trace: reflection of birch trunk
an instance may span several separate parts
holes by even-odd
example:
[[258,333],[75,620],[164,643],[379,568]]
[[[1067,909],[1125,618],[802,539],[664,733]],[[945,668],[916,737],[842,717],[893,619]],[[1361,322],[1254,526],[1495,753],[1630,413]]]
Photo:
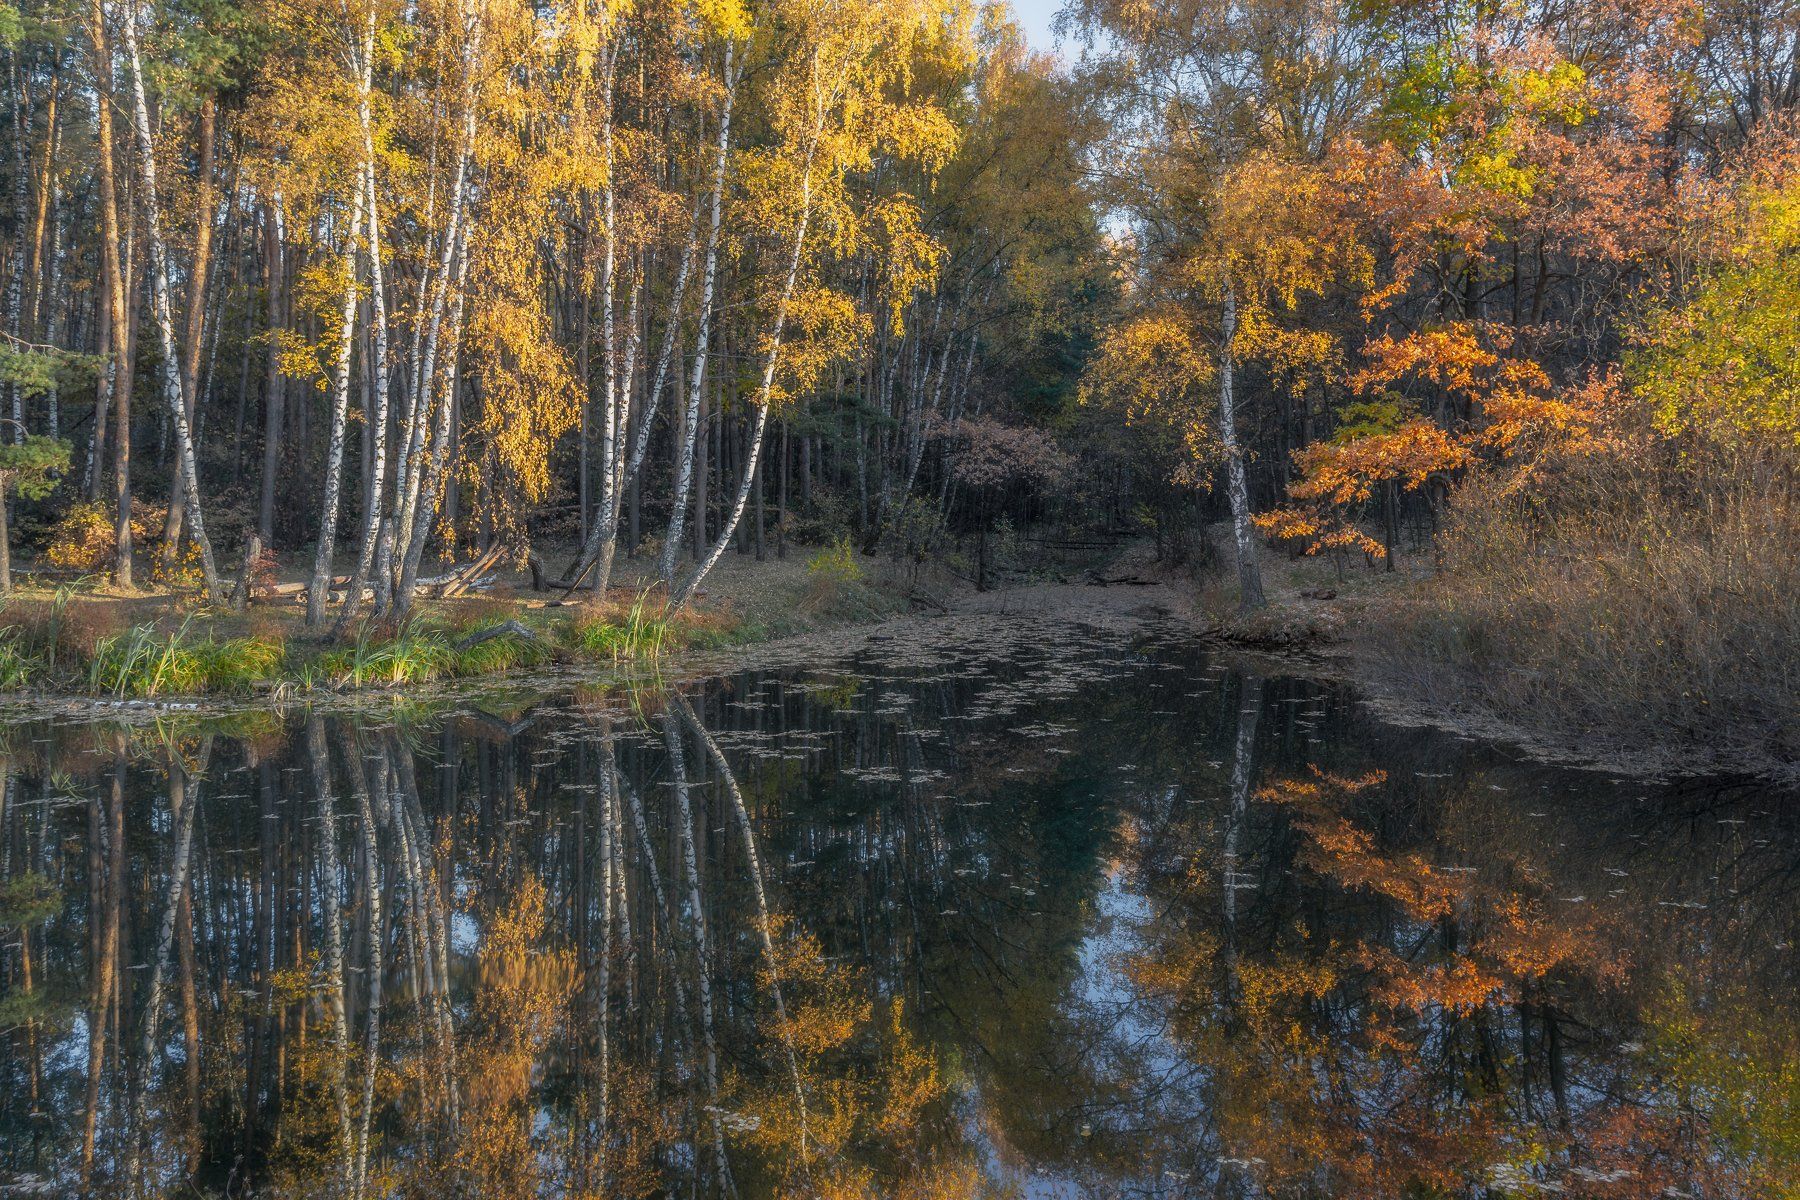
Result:
[[386,770],[382,770],[372,790],[364,773],[366,765],[360,742],[352,742],[348,777],[357,802],[363,849],[363,880],[368,950],[364,1078],[354,1146],[351,1193],[355,1200],[360,1200],[366,1191],[369,1140],[379,1048],[380,1021],[382,1009],[385,937],[383,909],[382,860],[380,856],[375,816],[371,807],[371,790],[379,796],[386,787]]
[[182,892],[177,917],[177,952],[180,977],[179,982],[184,1044],[184,1079],[187,1096],[189,1128],[187,1132],[187,1170],[191,1175],[198,1167],[203,1148],[201,1096],[202,1092],[202,1041],[199,1025],[192,903],[194,886],[191,871]]
[[307,746],[316,802],[321,852],[321,914],[325,935],[325,1005],[334,1054],[332,1090],[338,1125],[338,1154],[342,1157],[340,1172],[345,1189],[352,1184],[351,1133],[346,1081],[348,1050],[343,945],[341,922],[342,902],[336,826],[330,783],[330,766],[322,717],[312,716],[307,723]]
[[96,808],[90,815],[90,844],[97,852],[103,845],[107,863],[101,871],[97,853],[90,853],[90,874],[97,882],[90,899],[103,913],[101,932],[94,953],[94,981],[90,997],[88,1067],[81,1164],[81,1192],[90,1196],[101,1086],[105,1063],[109,1026],[109,1013],[117,984],[116,973],[120,921],[125,881],[124,844],[124,793],[126,765],[122,756],[115,765],[106,810],[106,823],[101,825]]
[[394,768],[395,790],[394,827],[400,839],[402,867],[406,874],[409,903],[409,921],[415,932],[416,957],[423,975],[425,1006],[437,1039],[439,1083],[453,1125],[457,1120],[458,1100],[454,1087],[455,1042],[448,1002],[447,955],[447,923],[443,913],[432,849],[426,837],[411,754],[395,735],[390,735],[388,745]]
[[1262,703],[1262,684],[1258,677],[1246,674],[1242,679],[1239,718],[1233,754],[1228,813],[1223,849],[1222,890],[1224,937],[1223,959],[1227,975],[1226,1002],[1234,1009],[1240,996],[1237,968],[1236,894],[1244,882],[1238,866],[1251,782],[1255,739]]
[[135,1195],[143,1193],[143,1158],[149,1147],[149,1132],[146,1127],[146,1095],[161,1057],[159,1042],[162,995],[175,940],[176,919],[187,878],[195,810],[198,806],[198,791],[188,795],[186,773],[177,753],[171,749],[169,756],[169,800],[174,820],[174,840],[166,896],[154,948],[153,962],[145,1003],[138,1065],[132,1089],[130,1146],[126,1174]]
[[686,766],[680,731],[676,723],[665,718],[663,725],[665,744],[669,754],[677,808],[676,818],[683,870],[687,887],[686,901],[691,929],[696,967],[696,986],[703,1044],[706,1080],[711,1102],[711,1111],[715,1150],[722,1179],[727,1177],[722,1126],[718,1109],[718,1070],[709,967],[708,937],[700,885]]
[[810,1140],[807,1104],[796,1055],[792,1030],[785,1005],[771,934],[770,911],[766,895],[763,872],[753,827],[741,792],[730,768],[716,742],[700,721],[685,697],[676,693],[674,699],[684,719],[699,737],[723,782],[744,842],[758,911],[757,929],[772,983],[772,993],[785,1054],[795,1093],[801,1138],[800,1147],[802,1162],[806,1162]]
[[601,862],[601,948],[597,974],[598,1002],[599,1111],[598,1115],[599,1189],[605,1194],[608,1128],[610,1119],[610,1001],[615,872],[613,839],[614,829],[613,814],[617,806],[614,750],[609,723],[603,728],[599,791],[601,802],[599,848]]
[[[658,867],[656,854],[650,841],[639,798],[620,776],[614,774],[614,786],[629,810],[657,914],[672,923],[669,940],[676,944],[682,940],[680,923],[671,919],[672,912]],[[722,1123],[717,1103],[717,1078],[714,1069],[715,1061],[710,1061],[703,1077],[708,1093],[708,1106],[716,1160],[725,1192],[734,1192],[724,1148]],[[684,1028],[692,1028],[692,1009],[677,959],[673,977],[673,987],[679,1019]],[[700,974],[704,984],[704,954],[696,954],[702,965]]]

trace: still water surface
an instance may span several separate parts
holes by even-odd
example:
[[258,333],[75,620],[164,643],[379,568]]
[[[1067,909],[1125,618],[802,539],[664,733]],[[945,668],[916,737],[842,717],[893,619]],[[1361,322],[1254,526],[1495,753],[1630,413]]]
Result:
[[0,1195],[359,1196],[1024,1197],[1779,1196],[1800,1176],[1800,1022],[1793,941],[1800,932],[1800,806],[1763,786],[1713,781],[1655,784],[1533,764],[1503,747],[1381,724],[1341,688],[1213,657],[1171,632],[1000,618],[831,663],[623,693],[506,693],[404,718],[246,716],[220,724],[18,726],[5,734]]

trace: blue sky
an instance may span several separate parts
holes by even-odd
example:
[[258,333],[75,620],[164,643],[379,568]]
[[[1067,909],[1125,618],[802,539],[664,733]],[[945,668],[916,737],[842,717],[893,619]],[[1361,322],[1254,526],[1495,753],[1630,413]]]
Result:
[[1032,47],[1039,50],[1051,50],[1055,48],[1052,27],[1056,15],[1064,0],[1011,0],[1021,25]]

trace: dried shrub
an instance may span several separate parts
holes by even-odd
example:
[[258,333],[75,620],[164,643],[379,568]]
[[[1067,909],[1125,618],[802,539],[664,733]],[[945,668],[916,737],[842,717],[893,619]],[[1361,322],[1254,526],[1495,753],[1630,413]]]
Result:
[[1603,729],[1613,741],[1658,748],[1670,766],[1701,765],[1710,750],[1794,771],[1800,763],[1800,728],[1788,716],[1800,710],[1800,562],[1790,548],[1800,544],[1800,480],[1789,456],[1648,442],[1628,453],[1556,462],[1529,492],[1506,492],[1498,480],[1477,479],[1457,494],[1437,578],[1404,603],[1387,607],[1376,667],[1409,690],[1433,702],[1465,704],[1526,728],[1577,734]]
[[79,600],[69,603],[63,610],[57,632],[56,644],[59,660],[78,665],[89,660],[100,643],[123,632],[131,624],[123,605],[109,602]]
[[260,595],[268,596],[279,580],[279,560],[273,551],[265,547],[260,549],[256,557],[250,564],[249,576],[250,598]]

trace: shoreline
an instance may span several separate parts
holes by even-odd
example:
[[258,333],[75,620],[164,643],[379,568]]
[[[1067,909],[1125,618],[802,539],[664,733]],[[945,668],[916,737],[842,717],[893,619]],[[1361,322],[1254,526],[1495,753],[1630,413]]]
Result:
[[[744,670],[823,665],[898,643],[937,646],[989,636],[1017,636],[1027,624],[1130,626],[1141,630],[1172,623],[1204,646],[1268,661],[1291,673],[1343,683],[1379,718],[1394,725],[1422,727],[1506,745],[1537,761],[1649,779],[1749,777],[1787,787],[1800,782],[1800,763],[1697,743],[1676,732],[1648,747],[1602,729],[1550,732],[1485,710],[1455,679],[1443,681],[1453,698],[1408,688],[1379,666],[1372,639],[1385,632],[1363,613],[1394,585],[1381,577],[1354,579],[1341,591],[1300,587],[1279,569],[1268,573],[1269,607],[1246,618],[1220,614],[1218,580],[1195,584],[1185,571],[1159,569],[1138,545],[1126,545],[1107,569],[1130,568],[1131,585],[1084,582],[1023,582],[981,593],[965,586],[921,604],[894,585],[872,585],[867,608],[842,616],[812,613],[801,629],[783,630],[760,623],[758,612],[741,613],[727,633],[702,644],[677,644],[641,656],[584,659],[568,651],[531,664],[417,681],[295,688],[291,679],[248,692],[133,697],[62,691],[0,693],[0,725],[43,719],[144,723],[172,716],[223,720],[252,713],[392,711],[449,707],[512,691],[595,691],[628,694],[641,688],[678,685]],[[481,600],[487,624],[502,624],[544,610],[528,600]],[[724,587],[718,608],[702,620],[715,621],[738,600]],[[747,564],[734,575],[760,570],[759,582],[768,582],[770,564]],[[578,614],[581,606],[565,605],[550,612]]]

